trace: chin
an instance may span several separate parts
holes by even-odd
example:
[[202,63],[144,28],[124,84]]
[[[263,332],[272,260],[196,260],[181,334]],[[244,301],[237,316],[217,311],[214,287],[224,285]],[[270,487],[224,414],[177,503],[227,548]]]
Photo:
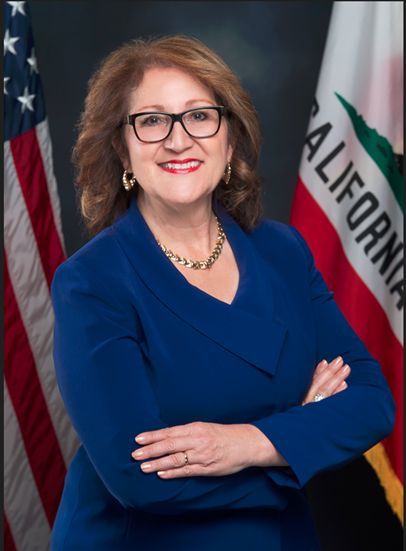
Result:
[[199,199],[202,199],[202,196],[183,196],[179,197],[179,196],[174,197],[173,196],[165,198],[165,203],[170,204],[178,206],[186,206],[196,204],[199,202]]
[[190,193],[190,188],[183,193],[174,193],[169,196],[165,197],[165,202],[172,204],[175,204],[180,206],[184,206],[193,204],[197,204],[200,201],[206,199],[212,194],[212,190],[206,190],[199,193]]

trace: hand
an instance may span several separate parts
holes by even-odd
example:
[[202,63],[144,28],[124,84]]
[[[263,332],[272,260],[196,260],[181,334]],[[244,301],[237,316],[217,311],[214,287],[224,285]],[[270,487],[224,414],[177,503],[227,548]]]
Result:
[[[146,473],[156,472],[163,478],[178,478],[188,476],[221,476],[235,473],[251,465],[256,452],[257,440],[257,432],[252,432],[253,426],[246,424],[228,424],[208,423],[199,421],[143,433],[142,447],[131,454],[134,459],[143,461],[147,459],[160,457],[159,459],[142,463],[141,468],[147,463],[151,465],[149,469],[142,469]],[[188,463],[185,464],[185,450],[188,457]],[[161,475],[159,471],[165,471]]]
[[343,365],[343,358],[339,356],[329,363],[325,360],[322,360],[317,366],[314,373],[311,385],[302,404],[303,405],[313,402],[316,393],[321,393],[326,397],[331,396],[346,389],[348,386],[345,380],[349,375],[351,370],[348,364]]

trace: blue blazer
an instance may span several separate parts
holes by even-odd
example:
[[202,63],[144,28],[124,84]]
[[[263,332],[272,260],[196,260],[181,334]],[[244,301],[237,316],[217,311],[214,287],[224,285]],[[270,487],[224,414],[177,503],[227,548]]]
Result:
[[[110,227],[102,231],[58,268],[51,287],[55,314],[54,361],[60,391],[81,445],[69,468],[52,536],[52,550],[223,551],[227,547],[238,550],[306,551],[320,549],[302,487],[316,474],[351,461],[391,432],[394,421],[394,402],[380,368],[347,323],[313,263],[312,253],[294,227],[265,219],[251,232],[244,232],[219,204],[213,204],[236,258],[240,274],[238,290],[230,306],[190,284],[159,248],[133,197],[127,211]],[[139,432],[198,421],[222,423],[251,423],[265,433],[288,462],[288,467],[251,467],[234,474],[217,477],[197,477],[163,480],[156,473],[146,474],[129,454],[138,447],[133,439]],[[322,401],[301,406],[316,365],[323,357],[330,361],[339,354],[352,367],[347,389]]]

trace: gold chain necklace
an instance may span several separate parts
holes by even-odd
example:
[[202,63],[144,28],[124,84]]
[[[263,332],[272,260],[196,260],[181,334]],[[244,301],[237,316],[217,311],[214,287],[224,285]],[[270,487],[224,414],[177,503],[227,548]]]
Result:
[[165,254],[171,261],[180,263],[186,267],[194,269],[210,269],[213,264],[217,259],[221,253],[226,236],[220,222],[216,215],[215,217],[217,225],[217,235],[216,244],[212,252],[209,257],[205,260],[192,260],[178,255],[159,242],[159,240],[156,241],[160,247]]

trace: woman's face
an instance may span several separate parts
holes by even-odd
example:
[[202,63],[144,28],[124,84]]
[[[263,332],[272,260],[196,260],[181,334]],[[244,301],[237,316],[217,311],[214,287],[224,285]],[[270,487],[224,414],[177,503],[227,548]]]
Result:
[[[145,194],[160,201],[177,206],[195,203],[211,194],[222,178],[226,164],[231,160],[232,150],[228,137],[227,121],[223,118],[218,133],[209,138],[197,139],[188,135],[179,122],[175,123],[169,136],[163,141],[156,143],[144,143],[137,138],[132,127],[127,124],[125,128],[125,138],[128,151],[130,166],[125,167],[128,171],[132,172]],[[132,114],[147,111],[159,111],[177,114],[196,107],[216,105],[215,97],[206,87],[187,73],[177,68],[151,68],[145,72],[142,82],[130,97],[128,113]],[[178,170],[179,163],[195,161],[191,167]],[[167,167],[167,162],[178,163],[177,166]]]

